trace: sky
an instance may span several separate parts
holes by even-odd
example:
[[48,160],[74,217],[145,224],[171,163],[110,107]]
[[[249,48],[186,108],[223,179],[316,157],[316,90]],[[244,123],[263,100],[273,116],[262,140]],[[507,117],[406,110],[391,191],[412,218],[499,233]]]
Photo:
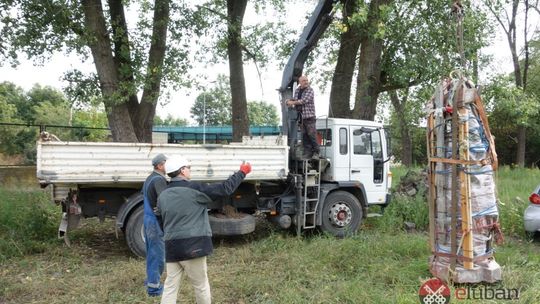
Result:
[[[7,81],[12,82],[26,90],[30,90],[35,83],[44,86],[51,86],[61,90],[65,85],[61,80],[63,73],[68,70],[77,68],[86,71],[95,71],[91,59],[82,64],[79,57],[56,54],[45,64],[41,66],[34,65],[31,61],[23,60],[21,64],[15,68],[4,66],[0,67],[0,82]],[[246,93],[248,101],[255,100],[263,100],[276,106],[279,114],[280,110],[278,89],[280,85],[283,71],[276,63],[260,71],[261,75],[260,79],[254,64],[250,62],[245,65]],[[190,124],[194,124],[189,111],[197,95],[204,91],[194,89],[171,92],[171,98],[166,105],[158,104],[156,110],[158,115],[164,118],[170,115],[176,118],[186,118]],[[494,45],[482,51],[495,57],[489,72],[501,73],[511,71],[512,67],[509,49],[506,40],[500,31],[495,38]],[[301,3],[284,11],[287,20],[295,20],[301,29],[306,22],[305,15],[315,7],[315,1]],[[318,116],[327,115],[329,98],[327,89],[324,94],[319,89],[317,79],[311,79],[315,94],[316,107]],[[214,66],[197,68],[197,72],[208,75],[209,87],[219,73],[228,74],[228,68],[227,63]],[[246,15],[246,23],[255,22],[259,16],[251,15]]]

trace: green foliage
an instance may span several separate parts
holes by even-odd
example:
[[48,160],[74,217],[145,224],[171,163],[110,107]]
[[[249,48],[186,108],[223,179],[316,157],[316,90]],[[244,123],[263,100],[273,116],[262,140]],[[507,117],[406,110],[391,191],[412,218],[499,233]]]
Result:
[[[206,120],[206,125],[220,126],[221,125],[231,125],[232,110],[231,107],[231,95],[228,83],[228,77],[219,74],[217,83],[214,87],[206,88],[204,92],[197,97],[191,109],[191,117],[196,121],[198,125],[203,125],[204,117]],[[276,107],[263,101],[252,101],[247,103],[249,120],[251,125],[264,126],[262,125],[274,126],[279,124],[279,120]]]
[[252,101],[247,103],[248,109],[248,114],[249,120],[251,125],[260,126],[276,126],[279,124],[279,120],[276,107],[263,101]]
[[[381,61],[382,68],[381,85],[385,91],[385,86],[402,88],[409,87],[409,82],[420,83],[427,85],[437,83],[439,79],[457,67],[459,60],[456,39],[455,19],[449,13],[450,7],[448,1],[442,0],[430,1],[420,0],[412,1],[393,1],[388,5],[380,6],[381,21],[374,27],[365,26],[368,22],[369,5],[365,1],[361,1],[357,10],[348,21],[353,29],[357,31],[362,35],[384,39],[383,54]],[[464,39],[465,56],[469,63],[481,59],[477,57],[479,49],[486,46],[492,35],[486,12],[477,6],[466,7],[464,19],[465,34]],[[338,48],[336,42],[344,28],[344,20],[332,23],[319,47],[315,49],[316,56],[323,56],[326,64],[314,63],[323,68],[307,64],[311,68],[321,70],[322,87],[327,87],[332,78],[327,71],[323,71],[325,65],[335,65]]]
[[80,126],[80,129],[70,129],[71,132],[68,138],[69,140],[86,141],[106,141],[109,139],[110,131],[101,129],[85,129],[88,128],[108,128],[108,123],[106,114],[100,108],[90,107],[84,110],[73,110],[71,126]]
[[390,116],[387,123],[389,127],[393,155],[397,161],[401,161],[402,151],[402,130],[404,127],[400,124],[406,124],[411,142],[412,163],[418,165],[427,162],[426,149],[426,131],[424,127],[421,127],[425,119],[424,105],[433,92],[431,86],[421,85],[417,87],[397,90],[399,100],[398,108],[390,102],[387,94],[383,94],[380,99],[379,110],[387,112],[389,108]]
[[84,73],[78,70],[71,70],[64,73],[62,80],[67,84],[63,90],[69,100],[73,101],[74,105],[81,106],[85,106],[89,105],[95,107],[99,106],[103,102],[100,91],[97,73]]
[[[400,167],[396,168],[392,168],[393,176],[393,182],[391,204],[384,209],[383,216],[378,218],[374,219],[375,227],[385,232],[405,231],[405,222],[414,223],[417,230],[425,231],[428,227],[429,223],[427,200],[427,189],[424,184],[425,180],[425,176],[420,168],[413,168]],[[409,196],[398,191],[400,184],[410,185],[415,184],[417,192],[414,196]]]
[[181,118],[175,118],[170,114],[169,113],[165,119],[164,119],[157,115],[154,118],[154,125],[157,126],[187,126],[189,122],[185,119]]
[[507,121],[514,121],[516,125],[528,126],[534,123],[533,119],[540,111],[540,104],[538,101],[537,97],[530,93],[526,92],[521,88],[515,86],[509,77],[505,76],[500,76],[493,79],[491,83],[486,88],[484,92],[485,98],[491,109],[490,118],[494,118],[498,117],[503,118]]
[[218,80],[215,86],[209,88],[207,87],[204,92],[198,95],[191,109],[191,116],[199,125],[203,125],[206,119],[206,125],[231,125],[232,110],[231,103],[231,95],[228,83],[228,77],[222,75],[218,75]]
[[[81,106],[76,110],[60,91],[50,87],[44,87],[37,85],[27,92],[11,83],[5,82],[0,85],[0,121],[10,123],[24,123],[34,125],[48,126],[47,131],[54,134],[62,140],[95,141],[107,140],[110,134],[109,130],[85,129],[85,127],[96,128],[108,128],[107,116],[99,106]],[[36,153],[35,143],[38,138],[39,126],[0,126],[1,131],[0,138],[0,151],[7,154],[24,154],[24,162],[29,164],[35,163]],[[77,126],[82,128],[67,128],[63,126]]]
[[[426,146],[426,132],[425,128],[414,126],[410,126],[410,131],[412,154],[412,165],[421,165],[427,163]],[[396,162],[401,162],[402,149],[400,127],[396,123],[395,117],[391,121],[391,125],[389,126],[390,132],[392,155]]]
[[[240,30],[242,38],[241,45],[243,52],[243,61],[253,61],[259,67],[265,67],[268,63],[277,58],[288,57],[290,52],[280,53],[281,49],[279,48],[283,43],[283,37],[287,35],[290,31],[284,22],[285,0],[267,0],[263,1],[249,1],[245,14],[254,13],[249,11],[253,9],[256,15],[261,17],[255,20],[245,20]],[[227,4],[225,0],[213,0],[207,2],[200,6],[197,12],[204,20],[204,22],[199,23],[200,34],[206,38],[202,39],[196,50],[198,57],[209,63],[215,63],[222,62],[227,59],[228,31],[227,24]]]
[[0,262],[4,262],[7,259],[45,251],[56,238],[56,226],[60,218],[59,208],[50,202],[50,194],[43,191],[11,191],[0,188],[0,218]]
[[404,231],[406,229],[405,222],[414,223],[416,229],[424,231],[427,230],[429,223],[428,211],[426,199],[422,194],[418,194],[414,197],[410,197],[406,195],[396,194],[392,198],[392,202],[389,207],[385,208],[383,216],[378,221],[377,228],[387,232],[395,232],[396,230],[400,230]]
[[7,110],[3,115],[4,122],[31,122],[27,119],[31,117],[31,115],[29,103],[22,88],[21,88],[10,82],[2,82],[0,85],[0,100],[16,107],[16,114],[11,114],[10,116],[6,116],[7,114]]
[[[17,136],[18,130],[11,126],[6,126],[0,125],[0,151],[4,153],[11,154],[15,154],[18,150],[18,145],[12,139]],[[17,110],[15,105],[11,104],[6,100],[4,96],[0,95],[0,122],[21,123],[17,116]]]
[[517,150],[517,125],[526,126],[529,131],[527,135],[527,141],[529,145],[527,148],[526,163],[537,163],[539,160],[534,151],[540,151],[540,146],[534,144],[539,141],[540,133],[539,119],[540,115],[540,101],[534,93],[530,92],[524,92],[523,89],[515,86],[510,76],[500,76],[495,78],[488,84],[483,92],[483,99],[489,112],[489,123],[491,131],[496,140],[496,149],[498,153],[500,163],[510,165],[514,163]]
[[[458,51],[456,44],[456,38],[455,20],[449,13],[448,1],[430,1],[428,6],[425,1],[413,1],[405,2],[395,1],[392,16],[389,20],[387,35],[385,42],[385,52],[383,56],[383,69],[387,75],[389,83],[398,84],[405,84],[413,80],[419,80],[428,84],[437,83],[442,76],[447,74],[459,64]],[[486,14],[480,10],[475,8],[473,13],[466,13],[464,19],[465,34],[464,43],[465,52],[468,57],[469,63],[476,59],[476,55],[479,49],[487,45],[489,27],[486,21]]]
[[[33,107],[34,105],[23,90],[12,83],[4,82],[0,84],[0,105],[1,121],[5,123],[32,123],[34,114]],[[30,128],[22,126],[7,126],[0,126],[1,133],[0,136],[0,151],[9,155],[20,154],[25,155],[26,162],[30,162],[36,157],[32,155],[34,150],[33,143],[37,137],[37,132],[34,128]]]

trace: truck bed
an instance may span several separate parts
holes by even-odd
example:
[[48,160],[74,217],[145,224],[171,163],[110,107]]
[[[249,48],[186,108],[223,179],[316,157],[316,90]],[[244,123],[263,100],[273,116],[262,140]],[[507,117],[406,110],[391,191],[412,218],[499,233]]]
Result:
[[241,143],[235,143],[227,145],[199,145],[93,142],[38,141],[37,148],[37,178],[42,185],[52,184],[65,186],[73,184],[90,186],[95,185],[105,186],[109,185],[117,187],[123,183],[128,184],[142,183],[152,171],[151,160],[155,155],[162,153],[168,156],[181,156],[189,160],[192,166],[192,179],[211,182],[225,179],[238,169],[242,161],[249,161],[252,165],[252,171],[245,180],[277,180],[286,178],[288,171],[288,149],[286,137],[278,136],[247,138]]

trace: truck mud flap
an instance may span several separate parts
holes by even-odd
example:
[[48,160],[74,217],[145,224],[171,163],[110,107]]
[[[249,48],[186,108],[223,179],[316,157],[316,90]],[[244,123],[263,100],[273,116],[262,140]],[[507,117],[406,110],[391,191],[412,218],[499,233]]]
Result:
[[69,247],[70,245],[70,241],[68,236],[68,232],[78,227],[80,223],[81,213],[81,208],[77,201],[78,195],[77,191],[71,190],[70,189],[67,200],[64,203],[66,212],[63,212],[60,224],[58,230],[58,238],[64,240],[65,244]]

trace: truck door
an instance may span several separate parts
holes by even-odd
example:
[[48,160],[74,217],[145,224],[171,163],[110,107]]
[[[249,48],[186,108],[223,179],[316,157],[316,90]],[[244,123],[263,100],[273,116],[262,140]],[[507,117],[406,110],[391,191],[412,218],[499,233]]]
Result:
[[381,136],[382,130],[375,128],[371,128],[355,126],[351,126],[352,153],[350,153],[350,180],[355,181],[360,181],[364,186],[366,193],[368,204],[380,204],[385,203],[386,197],[386,188],[384,184],[384,171],[383,150]]

